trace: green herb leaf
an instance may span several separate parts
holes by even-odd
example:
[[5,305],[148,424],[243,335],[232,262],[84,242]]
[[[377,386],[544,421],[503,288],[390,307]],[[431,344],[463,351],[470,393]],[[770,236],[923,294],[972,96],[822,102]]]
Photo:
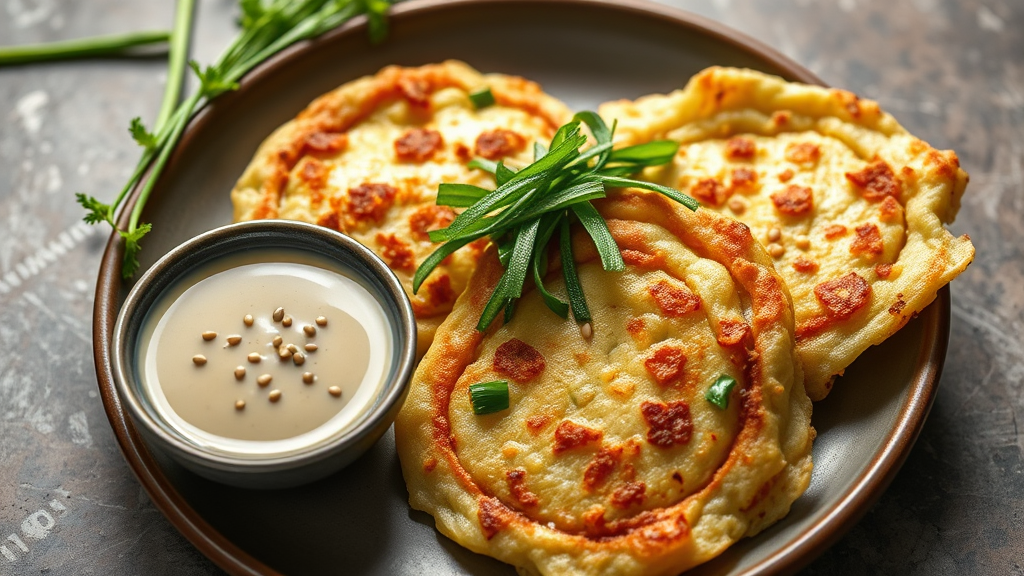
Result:
[[509,399],[509,385],[508,381],[500,380],[490,382],[476,383],[469,386],[470,401],[474,414],[479,415],[484,415],[493,413],[508,409],[510,404]]
[[721,374],[708,390],[705,395],[706,400],[723,410],[727,408],[730,394],[737,382],[734,378],[725,374]]
[[117,230],[125,242],[125,250],[122,271],[122,278],[127,279],[132,277],[138,269],[139,263],[137,256],[141,249],[139,242],[143,236],[150,232],[152,228],[151,224],[148,223],[139,225],[135,230],[129,231],[125,231]]
[[646,166],[661,165],[672,161],[679,149],[679,143],[669,140],[661,140],[617,149],[611,154],[610,162],[624,162],[634,164],[640,164]]
[[608,271],[623,271],[625,266],[621,253],[604,220],[589,201],[571,205],[572,210],[576,215],[595,243],[604,269]]
[[485,87],[470,93],[469,98],[476,109],[481,109],[495,104],[495,99],[489,87]]
[[577,272],[572,247],[569,222],[567,218],[560,222],[560,246],[563,274],[574,318],[579,323],[591,321],[591,317]]
[[543,276],[547,271],[547,246],[553,233],[557,228],[564,215],[560,213],[549,213],[541,218],[536,242],[534,248],[532,266],[534,283],[547,307],[562,318],[567,318],[569,310],[568,304],[550,293],[544,285]]
[[97,224],[104,221],[112,223],[112,207],[99,201],[95,198],[81,193],[75,193],[76,200],[87,212],[83,219],[86,222],[90,224]]
[[453,207],[468,207],[485,196],[491,191],[470,184],[448,183],[443,183],[439,185],[436,203],[437,205]]
[[188,63],[199,79],[201,84],[201,92],[204,97],[208,99],[212,99],[227,91],[238,90],[238,83],[228,80],[226,75],[219,67],[207,66],[204,71],[195,60],[190,60]]
[[632,187],[650,190],[660,193],[694,211],[699,207],[699,203],[695,199],[676,190],[668,187],[648,182],[617,177],[606,176],[602,178],[606,185],[614,187]]
[[131,120],[129,131],[136,143],[148,150],[152,150],[156,148],[158,143],[155,135],[147,130],[142,122],[140,117],[136,117]]

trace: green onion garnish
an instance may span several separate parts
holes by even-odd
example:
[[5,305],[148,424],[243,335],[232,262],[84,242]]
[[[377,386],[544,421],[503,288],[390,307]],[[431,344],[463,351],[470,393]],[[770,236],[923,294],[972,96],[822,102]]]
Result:
[[470,399],[474,414],[479,415],[483,415],[505,410],[509,408],[509,393],[507,381],[500,380],[469,385]]
[[[590,202],[605,197],[608,188],[637,187],[660,193],[695,211],[699,205],[694,199],[670,188],[629,178],[646,168],[670,162],[678,149],[678,143],[662,140],[613,150],[614,125],[610,128],[595,112],[577,113],[572,121],[558,129],[548,147],[534,145],[534,162],[518,170],[498,162],[476,158],[468,166],[494,174],[497,188],[490,190],[467,184],[443,183],[438,188],[437,204],[465,210],[446,228],[429,232],[430,240],[445,243],[421,263],[413,279],[413,293],[417,292],[426,278],[444,258],[474,240],[487,237],[498,246],[499,260],[505,271],[483,311],[476,329],[484,331],[503,310],[506,323],[514,301],[521,296],[525,279],[530,275],[549,309],[565,319],[570,311],[578,323],[590,321],[590,315],[573,260],[569,229],[577,221],[594,241],[603,268],[608,271],[622,271],[625,267],[618,247],[603,218]],[[561,252],[568,303],[546,290],[542,281],[547,271],[546,249],[549,241],[557,241]],[[580,131],[585,123],[594,137],[594,145],[582,151],[589,138]],[[470,96],[478,107],[476,96],[482,92],[475,92]]]
[[481,109],[495,104],[495,99],[489,87],[485,87],[469,93],[469,98],[476,109]]
[[721,374],[708,390],[705,395],[706,400],[723,410],[727,408],[730,394],[737,381],[729,375]]

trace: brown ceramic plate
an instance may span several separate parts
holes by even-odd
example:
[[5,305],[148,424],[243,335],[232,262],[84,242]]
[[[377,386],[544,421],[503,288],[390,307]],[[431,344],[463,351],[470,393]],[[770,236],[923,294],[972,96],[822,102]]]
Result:
[[[251,72],[237,92],[226,94],[193,121],[152,196],[143,218],[155,226],[145,242],[143,270],[181,241],[231,221],[230,189],[263,138],[321,93],[389,64],[418,65],[458,57],[482,71],[524,75],[541,83],[547,91],[577,109],[593,109],[600,102],[681,88],[692,74],[709,65],[746,66],[809,83],[821,83],[814,75],[770,48],[712,22],[662,6],[630,0],[417,0],[394,7],[389,41],[371,48],[362,22],[354,22],[315,41],[296,46]],[[435,531],[430,516],[410,510],[390,432],[358,462],[326,480],[298,489],[264,492],[235,489],[202,480],[142,443],[115,394],[111,373],[111,338],[115,317],[128,288],[120,279],[121,245],[112,235],[99,274],[94,315],[95,360],[103,404],[128,463],[157,506],[188,540],[217,564],[233,574],[515,574],[511,567],[465,550]],[[699,574],[775,574],[796,571],[841,536],[881,494],[909,452],[931,405],[947,345],[950,297],[945,288],[936,302],[889,341],[870,350],[850,368],[829,397],[815,406],[813,422],[819,433],[814,449],[815,469],[811,486],[785,519],[755,538],[744,540],[695,572]]]

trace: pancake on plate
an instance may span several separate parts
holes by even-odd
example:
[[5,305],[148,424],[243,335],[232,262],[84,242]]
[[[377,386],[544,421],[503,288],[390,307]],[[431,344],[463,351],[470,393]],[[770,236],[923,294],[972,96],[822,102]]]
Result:
[[[627,190],[597,204],[627,262],[625,272],[605,272],[590,238],[581,231],[573,238],[579,275],[592,316],[592,332],[552,313],[529,284],[507,325],[499,317],[484,334],[474,328],[503,270],[491,246],[414,375],[409,396],[395,424],[397,445],[412,507],[432,513],[438,529],[461,545],[516,566],[524,575],[674,574],[716,556],[738,539],[755,534],[783,516],[809,483],[811,472],[811,408],[795,351],[790,299],[768,256],[744,225],[705,210],[694,213],[659,195]],[[477,416],[471,407],[470,384],[507,380],[511,405],[506,410]],[[737,380],[724,410],[704,397],[721,374]],[[566,299],[559,262],[553,262],[544,285]]]
[[873,101],[859,99],[849,92],[794,83],[750,70],[711,68],[695,76],[682,91],[601,105],[600,113],[607,121],[618,120],[616,135],[624,145],[666,138],[682,143],[673,163],[645,173],[644,178],[679,189],[700,200],[705,208],[743,221],[767,248],[794,299],[797,346],[805,368],[807,393],[816,400],[826,397],[834,379],[868,347],[886,340],[934,299],[938,290],[962,272],[973,259],[974,249],[967,236],[953,237],[942,225],[954,220],[968,179],[953,151],[938,151],[908,133]]
[[[294,119],[277,129],[261,146],[231,193],[235,221],[269,218],[291,219],[314,223],[341,231],[374,250],[398,275],[411,299],[418,322],[420,356],[427,350],[434,332],[464,288],[484,246],[482,242],[462,248],[439,266],[426,281],[417,296],[411,293],[411,279],[419,263],[436,248],[426,236],[429,231],[447,226],[456,214],[449,208],[434,205],[439,183],[457,182],[494,187],[493,177],[482,171],[465,167],[476,156],[517,165],[532,162],[532,143],[537,140],[547,144],[557,128],[572,116],[562,103],[544,93],[537,84],[521,78],[494,74],[482,75],[462,62],[450,61],[416,68],[388,67],[373,75],[354,80],[316,99]],[[477,109],[469,95],[489,87],[495,104]]]

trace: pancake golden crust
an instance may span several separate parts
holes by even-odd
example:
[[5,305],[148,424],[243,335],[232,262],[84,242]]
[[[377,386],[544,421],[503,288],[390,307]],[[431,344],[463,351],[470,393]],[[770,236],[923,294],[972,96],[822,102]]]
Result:
[[860,99],[849,92],[791,83],[750,70],[711,68],[695,76],[682,91],[605,104],[599,110],[606,121],[618,120],[617,138],[625,145],[669,137],[682,145],[672,165],[647,171],[644,177],[688,192],[710,209],[745,222],[768,250],[793,297],[798,347],[806,376],[807,393],[816,400],[826,397],[834,379],[868,347],[883,342],[934,299],[937,291],[966,268],[975,252],[967,236],[954,237],[942,227],[956,216],[968,178],[952,151],[938,151],[911,135],[873,101]]
[[[437,186],[442,182],[463,182],[493,188],[493,180],[485,172],[465,167],[475,154],[523,165],[532,159],[530,148],[534,141],[548,142],[555,130],[572,116],[564,105],[543,93],[537,85],[521,78],[498,75],[482,75],[461,62],[451,61],[417,68],[389,67],[372,76],[362,77],[318,98],[291,121],[279,128],[262,144],[232,192],[235,221],[279,217],[315,223],[346,233],[375,251],[394,270],[408,290],[418,321],[420,355],[427,349],[435,331],[464,287],[485,243],[474,243],[454,253],[432,273],[417,296],[411,293],[411,278],[418,264],[437,247],[426,237],[429,231],[447,226],[456,215],[450,208],[435,205]],[[469,93],[488,86],[497,103],[477,111],[469,99]]]
[[[582,231],[573,237],[579,275],[593,316],[591,337],[585,339],[579,327],[550,313],[535,289],[527,287],[510,323],[495,322],[486,334],[475,331],[476,322],[503,270],[491,247],[415,373],[408,399],[396,422],[396,439],[412,507],[433,513],[439,530],[462,545],[515,565],[523,574],[674,574],[712,558],[741,537],[755,534],[784,515],[810,482],[811,410],[793,344],[793,322],[788,293],[767,256],[744,225],[704,210],[692,213],[657,195],[625,191],[597,204],[628,265],[623,273],[603,272],[593,244]],[[476,417],[469,404],[468,385],[496,379],[509,380],[510,409]],[[739,381],[724,411],[704,399],[705,392],[718,375],[725,373]],[[565,297],[558,263],[554,261],[545,286]]]

